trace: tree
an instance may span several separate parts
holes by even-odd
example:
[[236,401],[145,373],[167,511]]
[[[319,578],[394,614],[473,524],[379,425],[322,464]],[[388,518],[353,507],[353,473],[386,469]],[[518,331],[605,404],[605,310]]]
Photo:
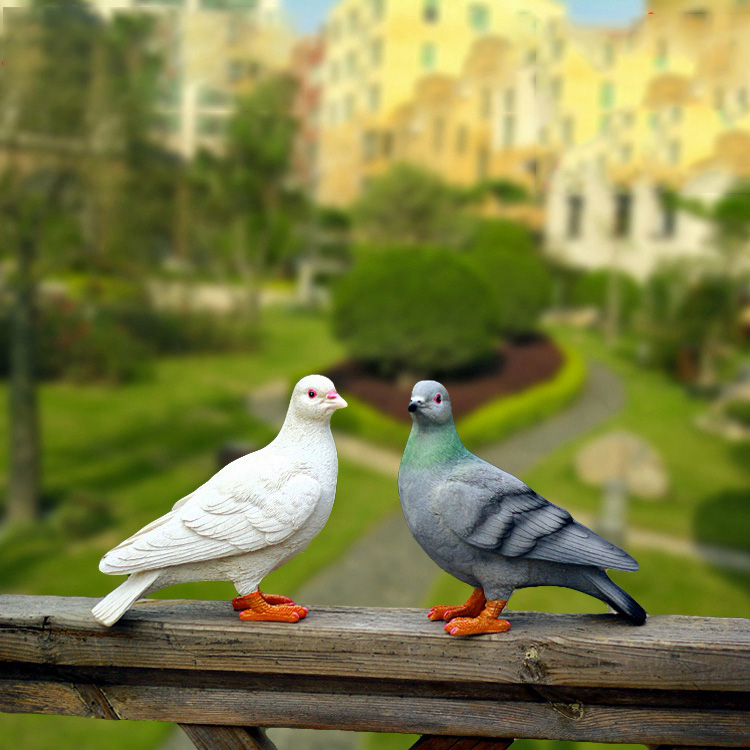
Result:
[[150,29],[149,21],[119,18],[109,27],[80,0],[66,0],[53,4],[35,0],[26,14],[8,21],[6,69],[0,92],[4,104],[0,121],[0,144],[5,154],[0,181],[0,200],[5,218],[2,240],[5,252],[13,261],[10,345],[10,458],[6,518],[10,522],[34,519],[37,515],[40,483],[40,438],[34,357],[36,328],[35,317],[38,278],[52,268],[103,262],[111,242],[107,217],[115,214],[116,174],[122,173],[128,150],[145,131],[146,105],[135,104],[142,92],[135,84],[135,73],[154,68],[152,55],[142,51]]
[[296,123],[291,112],[295,84],[292,78],[283,75],[265,78],[246,96],[238,100],[236,109],[227,124],[226,147],[221,155],[204,150],[198,155],[192,174],[193,190],[205,201],[202,216],[203,232],[223,236],[229,249],[229,262],[240,274],[248,287],[249,315],[258,318],[260,282],[274,253],[281,254],[292,242],[292,224],[289,217],[303,212],[305,201],[301,194],[290,186],[288,178]]
[[504,335],[521,335],[533,332],[536,328],[540,315],[552,303],[553,285],[551,273],[538,253],[530,233],[523,225],[507,220],[483,221],[474,239],[468,257],[480,273],[489,283],[494,295],[496,327]]
[[383,175],[372,179],[354,208],[355,226],[364,241],[378,245],[399,244],[432,244],[454,247],[464,246],[471,232],[473,222],[464,210],[465,204],[473,198],[470,194],[447,184],[436,175],[418,166],[403,163],[395,165]]
[[[750,246],[750,180],[736,180],[729,190],[712,204],[667,192],[663,198],[668,206],[683,210],[710,223],[711,227],[711,244],[716,253],[718,263],[703,273],[701,278],[689,291],[685,311],[684,335],[698,351],[698,383],[707,386],[714,385],[716,378],[716,357],[721,344],[732,338],[733,314],[739,294],[740,274]],[[693,315],[696,309],[700,309],[699,315]]]
[[451,250],[422,247],[390,247],[379,253],[364,255],[348,275],[339,281],[334,297],[333,321],[334,331],[345,343],[352,358],[365,363],[387,377],[408,373],[414,377],[456,373],[469,371],[491,359],[497,340],[493,317],[493,296],[485,280],[465,258]]

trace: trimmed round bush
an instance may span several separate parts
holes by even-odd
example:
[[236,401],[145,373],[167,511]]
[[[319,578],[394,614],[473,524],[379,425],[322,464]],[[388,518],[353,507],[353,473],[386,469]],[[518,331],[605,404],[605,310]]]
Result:
[[426,248],[391,248],[381,253],[363,256],[351,272],[339,282],[334,294],[333,325],[335,334],[343,340],[352,358],[367,364],[386,377],[404,373],[435,376],[472,370],[492,357],[496,342],[493,320],[494,303],[489,287],[466,259],[445,250]]
[[553,280],[550,272],[536,252],[531,236],[526,228],[514,222],[498,221],[486,223],[477,234],[473,248],[468,257],[478,271],[488,282],[493,292],[495,321],[498,332],[504,335],[516,335],[530,333],[536,329],[540,315],[550,306],[553,296]]

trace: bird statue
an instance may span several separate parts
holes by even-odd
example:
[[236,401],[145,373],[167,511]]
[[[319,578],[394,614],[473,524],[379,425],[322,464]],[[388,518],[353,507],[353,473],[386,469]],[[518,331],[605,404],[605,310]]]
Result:
[[630,555],[575,521],[567,511],[547,501],[520,480],[472,454],[463,445],[456,430],[448,390],[436,381],[419,381],[414,387],[409,405],[413,424],[400,466],[398,484],[403,511],[411,533],[431,559],[445,571],[476,589],[463,606],[434,606],[428,615],[431,620],[447,621],[444,629],[452,636],[466,636],[509,631],[511,624],[499,617],[514,589],[546,585],[572,588],[602,600],[633,623],[642,625],[647,615],[640,605],[606,575],[605,568],[627,571],[638,571],[638,564]]
[[330,426],[332,412],[347,405],[328,378],[312,374],[300,380],[294,387],[283,426],[275,439],[265,447],[228,464],[195,491],[178,501],[170,512],[149,524],[103,556],[99,566],[102,572],[115,575],[129,574],[129,578],[94,607],[92,614],[102,625],[111,626],[141,597],[176,583],[231,580],[240,596],[232,601],[242,621],[298,622],[309,612],[286,597],[263,594],[259,591],[260,580],[306,549],[328,520],[334,500],[338,470],[337,453]]

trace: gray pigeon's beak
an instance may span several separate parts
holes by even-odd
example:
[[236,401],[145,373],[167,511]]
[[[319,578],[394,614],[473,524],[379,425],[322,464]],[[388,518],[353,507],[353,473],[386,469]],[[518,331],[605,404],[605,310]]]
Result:
[[413,413],[423,404],[423,400],[418,398],[411,400],[408,406],[408,412]]

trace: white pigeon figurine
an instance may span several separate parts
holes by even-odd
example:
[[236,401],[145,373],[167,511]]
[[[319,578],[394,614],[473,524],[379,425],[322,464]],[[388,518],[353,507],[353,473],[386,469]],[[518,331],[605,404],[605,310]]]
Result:
[[115,575],[129,574],[129,578],[92,609],[93,615],[102,625],[111,626],[141,597],[176,583],[231,580],[240,596],[232,601],[242,620],[296,622],[309,612],[285,597],[260,594],[260,580],[306,549],[310,541],[322,530],[330,514],[334,500],[338,471],[337,452],[330,428],[331,413],[348,405],[337,393],[331,379],[313,374],[299,381],[294,388],[284,423],[277,437],[264,448],[231,462],[195,491],[178,501],[170,512],[149,524],[102,557],[99,567],[102,572]]

